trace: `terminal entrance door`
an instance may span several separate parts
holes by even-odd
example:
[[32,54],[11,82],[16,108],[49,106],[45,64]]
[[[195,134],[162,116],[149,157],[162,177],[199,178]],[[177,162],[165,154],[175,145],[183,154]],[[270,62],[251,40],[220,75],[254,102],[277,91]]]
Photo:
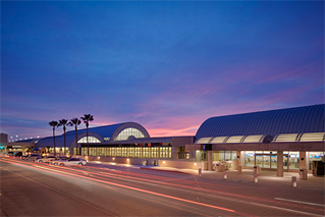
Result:
[[289,168],[289,155],[287,154],[283,154],[283,171],[288,172]]
[[[262,168],[262,169],[271,170],[276,170],[277,168],[277,154],[256,153],[255,152],[254,159],[255,165],[256,165]],[[287,162],[288,162],[288,154],[283,154],[283,167],[284,171],[288,171],[288,166],[289,166]]]

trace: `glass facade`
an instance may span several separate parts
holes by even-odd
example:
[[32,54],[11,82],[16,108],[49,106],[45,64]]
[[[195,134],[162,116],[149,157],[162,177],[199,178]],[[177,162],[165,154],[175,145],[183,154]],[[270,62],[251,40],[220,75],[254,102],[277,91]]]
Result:
[[128,140],[128,139],[130,136],[134,136],[136,138],[144,138],[144,134],[143,136],[142,132],[135,128],[127,128],[125,129],[120,132],[115,140],[119,141]]
[[255,154],[256,160],[256,165],[260,166],[261,168],[268,169],[276,169],[277,167],[277,152],[275,151],[269,152],[271,151],[264,151],[260,152],[256,152]]
[[313,166],[312,162],[315,161],[323,161],[324,156],[324,152],[309,152],[305,154],[308,154],[309,163],[308,167],[310,167],[307,169],[311,170],[314,169]]
[[[172,148],[170,147],[90,147],[89,150],[89,156],[105,156],[120,157],[141,158],[171,158],[172,156]],[[87,147],[82,147],[82,155],[88,156],[87,155]],[[74,148],[74,152],[76,155],[76,148]]]
[[[245,166],[250,167],[257,165],[265,169],[276,169],[277,167],[277,152],[275,151],[269,152],[271,151],[246,151],[245,154]],[[284,170],[291,169],[299,169],[299,152],[283,152],[283,168]]]
[[[101,143],[101,141],[95,137],[89,136],[88,137],[88,143]],[[84,137],[82,138],[77,142],[80,143],[87,143],[87,137]]]
[[[55,150],[57,155],[63,155],[64,151],[64,147],[56,147]],[[66,155],[70,155],[69,147],[66,147],[65,152]],[[54,153],[54,148],[50,148],[50,152],[47,153],[55,154]]]
[[290,169],[299,169],[299,154],[300,156],[299,152],[283,152],[285,156],[287,153],[288,157],[286,159],[284,156],[284,167]]
[[231,161],[236,160],[236,151],[214,151],[214,155],[213,157],[214,161]]

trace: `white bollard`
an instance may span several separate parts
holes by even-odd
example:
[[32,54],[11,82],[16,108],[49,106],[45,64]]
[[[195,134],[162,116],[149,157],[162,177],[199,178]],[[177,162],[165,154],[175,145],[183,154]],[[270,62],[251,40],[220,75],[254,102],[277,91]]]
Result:
[[255,172],[254,175],[254,183],[258,183],[258,176]]
[[292,185],[293,187],[297,187],[297,178],[294,176],[292,176]]
[[223,179],[227,179],[227,174],[226,170],[224,170],[223,177]]

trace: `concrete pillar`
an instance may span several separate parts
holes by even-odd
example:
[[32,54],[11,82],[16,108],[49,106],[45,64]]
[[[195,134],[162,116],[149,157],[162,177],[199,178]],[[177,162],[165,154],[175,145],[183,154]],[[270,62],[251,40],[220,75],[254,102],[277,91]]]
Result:
[[236,156],[237,166],[242,166],[241,153],[241,151],[236,151]]
[[277,151],[277,176],[279,177],[283,177],[283,151]]
[[178,159],[178,148],[176,147],[172,147],[172,159]]
[[299,156],[299,169],[305,169],[307,168],[306,159],[306,152],[300,151]]
[[239,174],[242,172],[242,164],[241,155],[241,151],[236,151],[236,156],[237,170]]
[[213,162],[212,155],[213,157],[212,152],[212,151],[208,151],[208,170],[211,171],[213,170]]

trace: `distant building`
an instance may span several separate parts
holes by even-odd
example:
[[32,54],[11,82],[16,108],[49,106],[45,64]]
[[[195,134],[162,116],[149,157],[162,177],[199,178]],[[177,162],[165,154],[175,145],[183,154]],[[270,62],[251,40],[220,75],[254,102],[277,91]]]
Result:
[[8,135],[4,133],[1,133],[0,136],[0,142],[1,144],[5,144],[8,143]]
[[2,153],[6,152],[7,149],[6,149],[8,145],[7,142],[8,144],[8,135],[3,133],[1,133],[0,136],[0,153]]

